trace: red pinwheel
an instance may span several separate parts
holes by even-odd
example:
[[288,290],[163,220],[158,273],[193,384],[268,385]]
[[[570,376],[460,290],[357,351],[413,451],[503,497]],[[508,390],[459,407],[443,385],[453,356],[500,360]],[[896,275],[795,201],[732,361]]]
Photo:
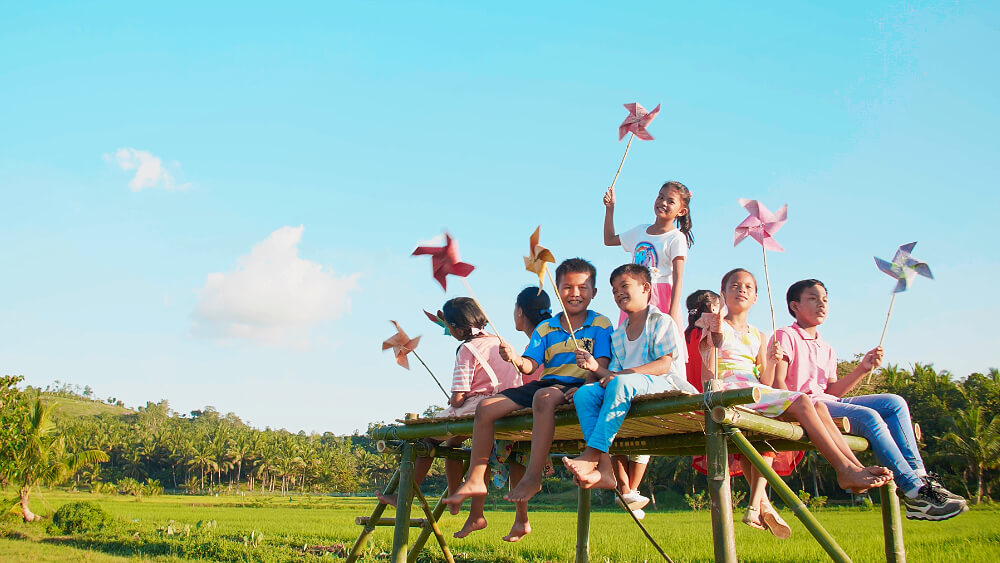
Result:
[[623,104],[625,108],[629,110],[629,114],[619,127],[619,141],[623,139],[627,133],[632,133],[637,137],[643,140],[653,140],[653,138],[646,129],[646,126],[656,117],[660,110],[659,104],[651,111],[647,111],[643,106],[638,103]]
[[783,252],[784,250],[773,238],[775,234],[787,221],[787,204],[783,206],[775,213],[770,212],[765,206],[756,200],[741,199],[738,202],[751,214],[736,227],[734,241],[734,246],[738,244],[748,236],[756,240],[767,250]]
[[436,325],[444,329],[444,335],[451,335],[450,328],[448,324],[444,319],[442,311],[438,310],[436,315],[431,313],[424,310],[423,312],[430,321]]
[[414,352],[419,342],[420,337],[410,339],[396,321],[390,321],[395,326],[397,333],[385,340],[382,344],[382,351],[392,348],[397,364],[409,370],[408,355],[410,352]]
[[454,275],[465,278],[474,270],[474,266],[460,261],[457,244],[448,233],[445,233],[445,245],[440,247],[424,246],[417,247],[411,255],[431,255],[432,262],[433,277],[439,282],[443,289],[447,290],[447,275]]

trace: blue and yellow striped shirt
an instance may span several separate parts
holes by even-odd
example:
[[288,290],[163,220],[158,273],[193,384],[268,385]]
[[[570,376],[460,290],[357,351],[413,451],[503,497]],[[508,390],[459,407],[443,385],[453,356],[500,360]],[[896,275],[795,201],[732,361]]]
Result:
[[[576,366],[575,346],[569,332],[560,325],[560,314],[544,321],[537,326],[523,355],[530,358],[538,364],[545,366],[541,379],[555,379],[568,383],[575,383],[585,380],[590,372]],[[574,335],[581,346],[591,353],[596,358],[611,358],[611,336],[613,329],[611,322],[608,318],[590,310],[582,327],[576,327]]]

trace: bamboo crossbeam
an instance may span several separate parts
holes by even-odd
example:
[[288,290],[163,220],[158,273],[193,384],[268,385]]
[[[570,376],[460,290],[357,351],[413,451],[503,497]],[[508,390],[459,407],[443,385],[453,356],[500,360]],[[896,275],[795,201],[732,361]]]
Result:
[[[759,391],[752,388],[723,391],[706,395],[684,395],[646,401],[635,401],[627,417],[634,418],[704,410],[706,399],[710,406],[730,406],[755,402],[759,400]],[[369,431],[369,436],[376,440],[416,440],[421,438],[472,434],[474,421],[470,419],[455,420],[406,425],[391,425],[374,428]],[[495,432],[531,430],[533,420],[531,413],[502,418],[495,423]],[[556,411],[555,418],[555,426],[570,426],[579,424],[574,409]]]
[[[395,526],[396,522],[396,519],[391,517],[382,517],[378,518],[373,521],[372,518],[365,516],[357,517],[355,521],[357,525],[366,526],[370,525],[385,527]],[[421,528],[426,525],[428,521],[422,518],[411,518],[409,525],[411,527]]]

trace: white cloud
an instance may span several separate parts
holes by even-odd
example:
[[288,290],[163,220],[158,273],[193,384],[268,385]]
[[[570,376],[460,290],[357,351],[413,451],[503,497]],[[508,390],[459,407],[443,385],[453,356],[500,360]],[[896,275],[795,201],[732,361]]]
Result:
[[135,171],[133,178],[128,184],[131,190],[137,192],[147,188],[161,187],[167,190],[183,190],[189,188],[191,183],[184,183],[178,184],[173,174],[180,172],[180,164],[174,160],[169,167],[174,173],[164,166],[160,158],[147,151],[130,148],[120,148],[114,153],[106,153],[104,157],[105,161],[116,165],[123,171]]
[[350,308],[349,293],[357,287],[358,273],[340,277],[317,263],[298,257],[298,247],[304,228],[285,226],[273,232],[262,242],[254,246],[248,255],[240,257],[235,270],[208,274],[205,284],[200,290],[195,312],[195,333],[227,340],[240,339],[249,340],[272,346],[305,349],[310,345],[310,331],[317,323],[337,319]]

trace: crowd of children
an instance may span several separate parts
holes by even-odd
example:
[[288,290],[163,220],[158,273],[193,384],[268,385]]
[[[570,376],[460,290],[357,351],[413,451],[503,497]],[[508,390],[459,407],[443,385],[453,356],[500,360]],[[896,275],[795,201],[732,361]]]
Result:
[[[926,471],[917,446],[908,407],[900,397],[889,394],[843,397],[880,364],[882,348],[870,350],[851,374],[838,379],[836,353],[817,333],[828,312],[827,289],[821,281],[809,278],[791,285],[786,296],[788,311],[796,321],[769,336],[746,322],[757,297],[757,281],[749,271],[737,267],[723,275],[719,293],[701,289],[689,295],[683,309],[681,295],[685,261],[692,239],[691,192],[680,182],[670,181],[659,188],[653,207],[655,220],[618,234],[614,225],[615,194],[612,187],[605,194],[604,244],[622,247],[632,259],[612,272],[609,285],[620,312],[618,325],[588,308],[597,291],[597,269],[581,257],[565,260],[556,269],[555,284],[565,310],[553,316],[547,293],[534,286],[519,293],[514,310],[515,327],[530,338],[521,354],[511,344],[485,332],[486,318],[472,299],[456,298],[445,304],[443,314],[453,336],[459,339],[450,404],[441,416],[475,414],[469,470],[462,476],[460,461],[445,462],[450,494],[444,501],[456,515],[465,499],[471,499],[471,513],[456,538],[486,527],[483,509],[490,459],[509,463],[512,489],[503,497],[517,506],[515,524],[504,540],[517,541],[531,532],[526,504],[540,489],[554,435],[556,406],[573,402],[587,446],[579,456],[562,461],[580,488],[619,489],[628,508],[641,518],[648,499],[637,492],[649,456],[610,456],[611,447],[635,397],[668,391],[697,394],[710,385],[714,389],[757,388],[761,401],[745,406],[765,416],[798,421],[808,437],[835,470],[839,486],[857,494],[895,480],[909,519],[944,520],[968,510],[965,500],[944,488],[937,476]],[[744,523],[786,539],[792,531],[767,500],[765,477],[745,459],[739,461],[751,489]],[[531,450],[526,462],[494,439],[494,423],[509,413],[529,406],[532,410]],[[847,417],[853,431],[869,440],[879,465],[865,466],[848,446],[832,417]],[[792,453],[764,456],[786,474],[798,459]],[[431,460],[419,459],[416,469],[417,482],[425,476]],[[447,445],[459,445],[467,436],[448,439]],[[687,330],[679,331],[686,311]]]

